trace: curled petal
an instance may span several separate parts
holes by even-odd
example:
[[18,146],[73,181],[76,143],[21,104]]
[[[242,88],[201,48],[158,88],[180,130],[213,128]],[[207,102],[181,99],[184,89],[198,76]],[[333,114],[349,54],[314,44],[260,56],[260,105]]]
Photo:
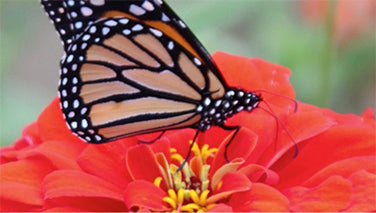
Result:
[[243,167],[237,171],[237,172],[241,173],[245,175],[253,182],[262,182],[269,185],[274,185],[279,182],[279,177],[277,173],[271,170],[259,165],[255,164],[250,164],[244,167]]
[[[257,135],[250,130],[246,128],[241,128],[238,132],[235,137],[231,142],[231,143],[227,148],[227,157],[231,160],[238,158],[246,159],[253,150],[256,145],[257,141]],[[232,132],[221,144],[211,166],[211,170],[209,175],[212,176],[222,165],[227,164],[227,162],[225,158],[225,154],[226,146],[228,142],[231,138],[233,134]]]
[[218,183],[214,192],[212,196],[211,196],[207,199],[207,203],[214,203],[222,199],[224,199],[228,197],[228,196],[238,192],[246,191],[250,189],[252,184],[248,179],[247,177],[241,174],[237,173],[228,173],[223,176],[223,177],[220,183]]
[[224,165],[216,171],[211,179],[211,186],[212,190],[215,190],[216,187],[221,180],[222,180],[223,176],[227,174],[228,173],[232,173],[236,171],[240,165],[244,163],[244,161],[242,160],[238,160],[236,161],[235,161],[228,163]]
[[152,183],[156,177],[162,177],[163,175],[161,171],[157,160],[153,152],[149,146],[145,145],[138,145],[132,147],[127,150],[126,155],[126,159],[127,167],[132,178],[132,179],[137,180],[139,179],[146,180]]

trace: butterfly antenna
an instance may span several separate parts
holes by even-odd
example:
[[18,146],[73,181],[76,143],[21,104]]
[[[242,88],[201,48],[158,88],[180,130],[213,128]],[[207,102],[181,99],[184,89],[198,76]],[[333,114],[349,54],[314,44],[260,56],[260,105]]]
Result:
[[194,144],[198,136],[199,130],[197,130],[191,144],[188,152],[183,162],[179,167],[176,172],[179,172],[184,166],[187,162],[189,158]]
[[228,158],[227,151],[229,146],[239,131],[241,127],[242,126],[229,126],[221,125],[220,127],[224,129],[225,130],[226,130],[230,131],[235,130],[230,139],[226,144],[225,146],[224,155],[225,160],[229,163],[230,161]]
[[[296,158],[299,152],[299,150],[298,146],[296,142],[289,132],[284,124],[275,114],[268,103],[264,101],[263,101],[267,107],[269,109],[266,109],[260,106],[258,108],[262,109],[262,110],[270,115],[276,120],[277,124],[277,129],[278,127],[278,124],[281,124],[282,127],[290,139],[293,143],[295,147],[295,155],[294,153],[293,158]],[[278,133],[278,129],[277,130],[277,135]]]
[[[294,103],[294,113],[296,113],[298,108],[298,105],[296,100],[287,96],[277,93],[265,90],[256,90],[252,92],[256,93],[259,92],[266,93],[280,97],[287,99]],[[269,109],[271,108],[269,107],[268,107]]]

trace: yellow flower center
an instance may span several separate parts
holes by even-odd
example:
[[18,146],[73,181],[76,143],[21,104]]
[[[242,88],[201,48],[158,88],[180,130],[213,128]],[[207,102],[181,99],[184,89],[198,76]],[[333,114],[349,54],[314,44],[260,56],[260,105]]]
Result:
[[[194,155],[189,162],[185,163],[181,170],[177,171],[179,167],[174,164],[170,164],[168,170],[170,171],[163,171],[169,173],[166,177],[169,176],[169,181],[166,181],[168,186],[168,196],[166,196],[162,199],[171,207],[172,212],[204,212],[210,209],[216,205],[215,203],[208,203],[207,199],[210,192],[208,175],[210,167],[206,162],[209,156],[213,156],[219,150],[215,148],[211,148],[206,144],[200,149],[196,143],[192,146],[192,152]],[[173,148],[170,151],[172,160],[180,162],[182,164],[185,158],[175,151],[177,150]],[[155,179],[154,184],[159,187],[163,177],[159,177]]]

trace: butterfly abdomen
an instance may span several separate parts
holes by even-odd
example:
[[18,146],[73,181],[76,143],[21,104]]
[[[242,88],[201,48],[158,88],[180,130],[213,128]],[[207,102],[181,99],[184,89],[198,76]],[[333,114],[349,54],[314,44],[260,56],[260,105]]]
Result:
[[196,109],[202,116],[197,128],[202,131],[209,129],[212,125],[221,126],[226,122],[226,119],[241,111],[245,110],[249,112],[258,106],[259,103],[262,99],[260,95],[256,95],[255,93],[243,91],[242,89],[229,88],[221,99],[213,100],[208,96],[203,98],[202,102]]

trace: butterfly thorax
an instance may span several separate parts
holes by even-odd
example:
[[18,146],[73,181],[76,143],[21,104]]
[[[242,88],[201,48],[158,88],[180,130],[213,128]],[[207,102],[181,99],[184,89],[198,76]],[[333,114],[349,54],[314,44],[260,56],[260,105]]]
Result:
[[204,97],[202,103],[195,109],[202,116],[197,128],[202,131],[209,129],[212,125],[221,126],[226,122],[226,119],[241,111],[245,110],[249,112],[258,106],[258,103],[262,100],[261,96],[251,92],[244,91],[241,89],[230,88],[226,92],[222,98],[214,100],[209,97],[211,96]]

